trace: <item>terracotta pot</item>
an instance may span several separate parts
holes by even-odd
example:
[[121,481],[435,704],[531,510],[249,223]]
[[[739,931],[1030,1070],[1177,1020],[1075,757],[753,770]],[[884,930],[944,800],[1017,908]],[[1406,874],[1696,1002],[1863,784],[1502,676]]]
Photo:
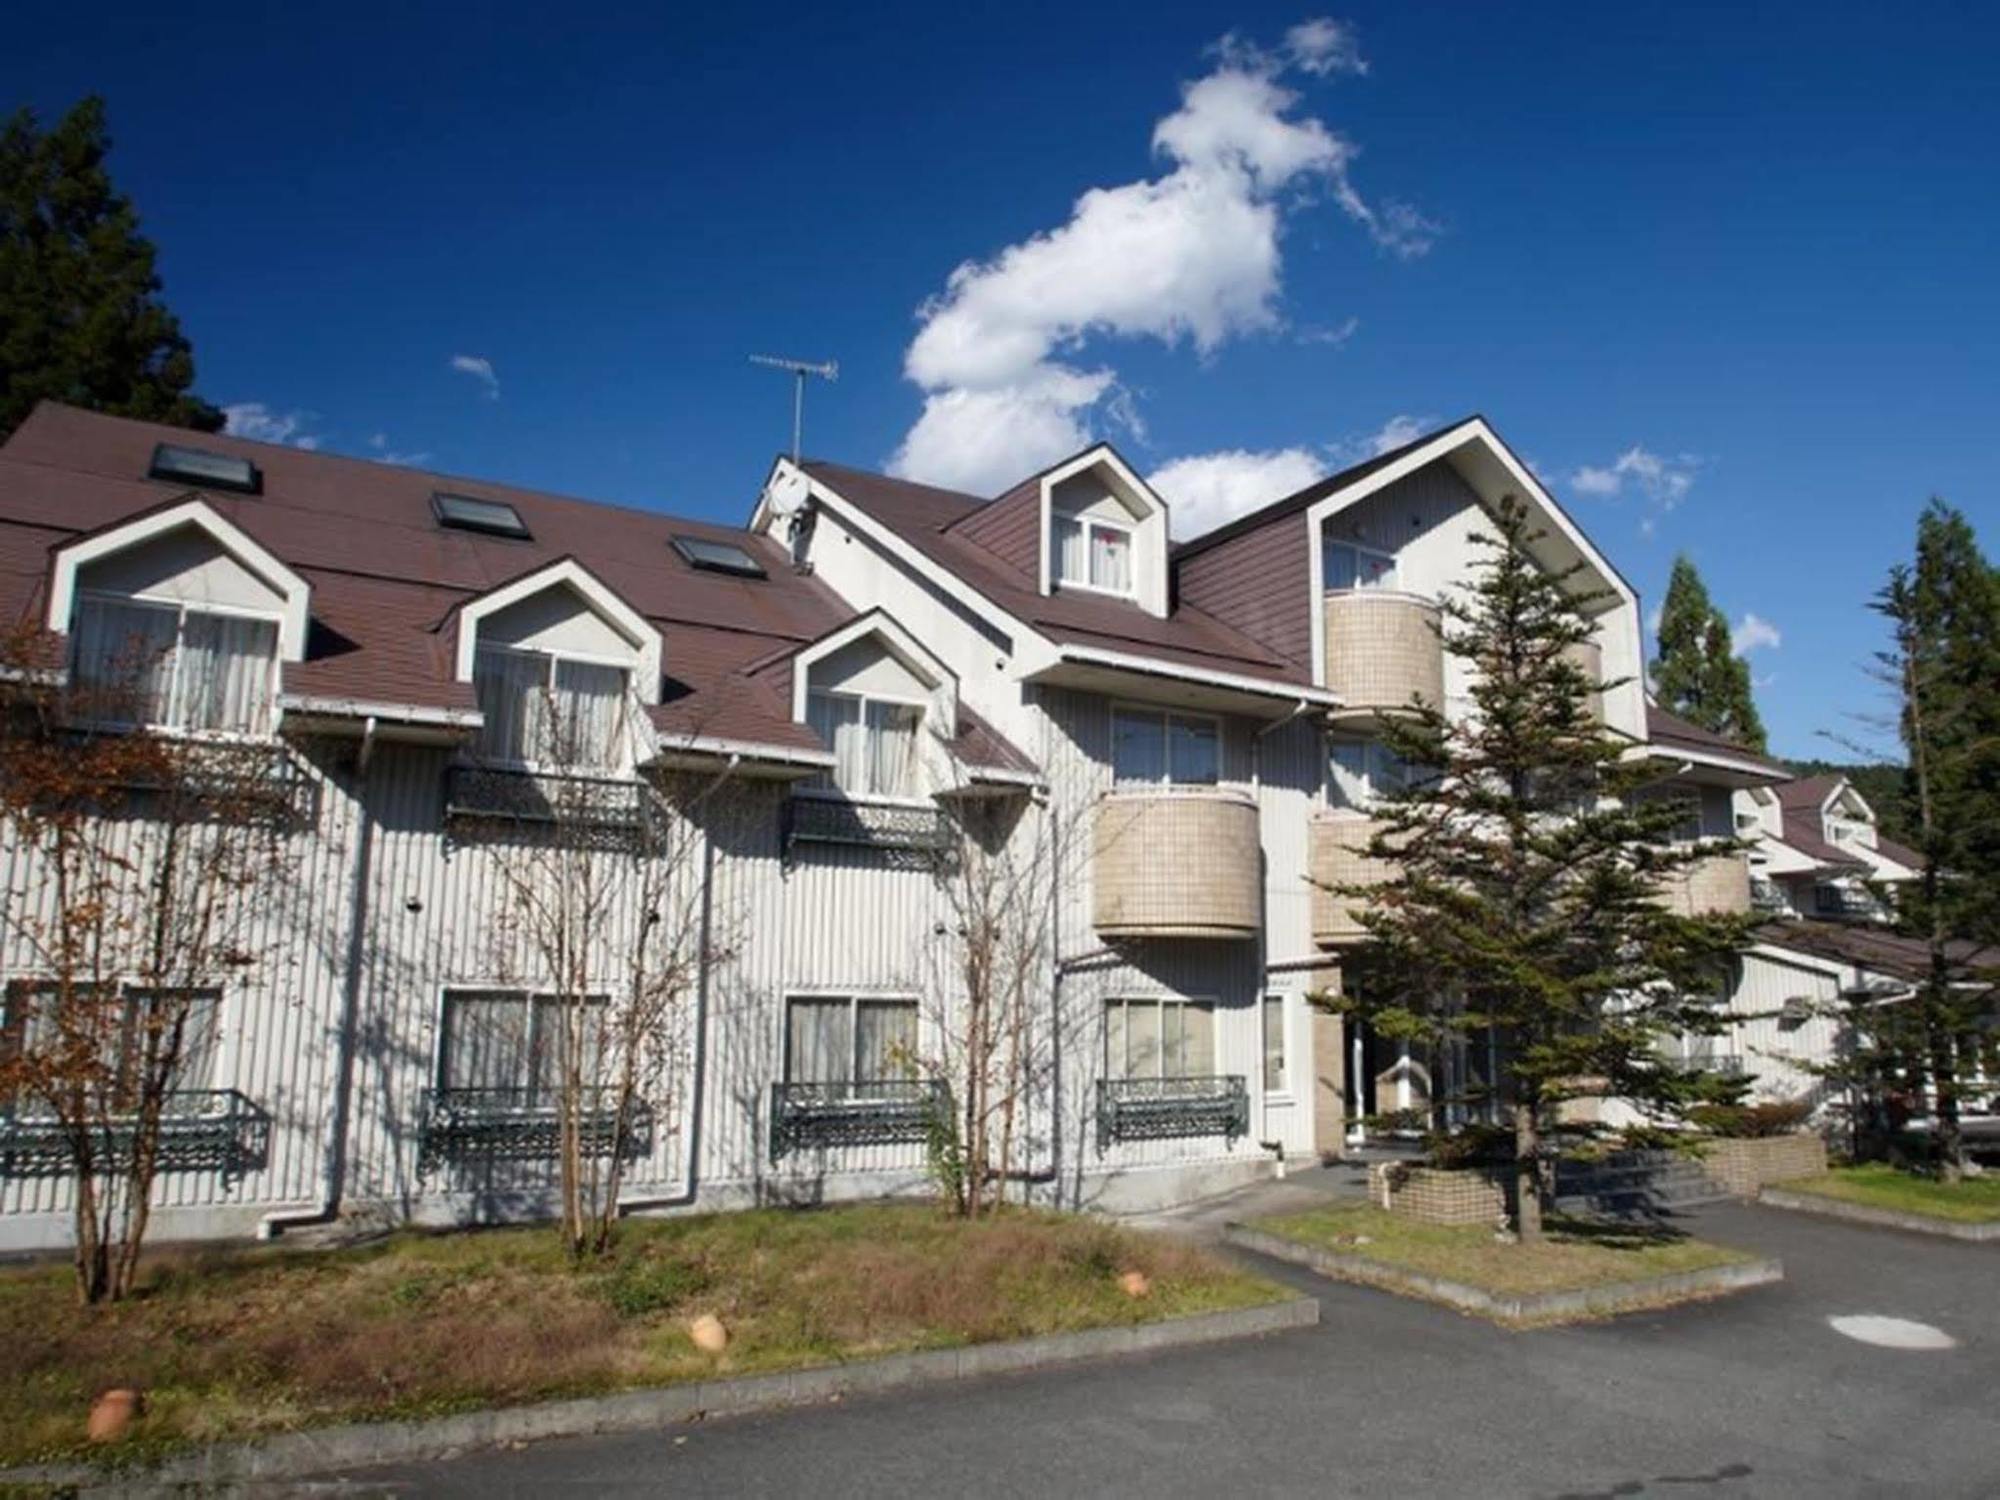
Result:
[[92,1405],[87,1424],[87,1435],[90,1441],[98,1443],[114,1442],[123,1438],[143,1405],[139,1391],[128,1388],[115,1388],[103,1392]]
[[728,1342],[728,1333],[721,1321],[712,1314],[702,1314],[691,1321],[688,1331],[691,1340],[699,1350],[711,1354],[719,1354],[725,1350]]
[[1129,1297],[1137,1299],[1150,1295],[1150,1281],[1144,1273],[1136,1270],[1124,1272],[1118,1279],[1118,1286]]

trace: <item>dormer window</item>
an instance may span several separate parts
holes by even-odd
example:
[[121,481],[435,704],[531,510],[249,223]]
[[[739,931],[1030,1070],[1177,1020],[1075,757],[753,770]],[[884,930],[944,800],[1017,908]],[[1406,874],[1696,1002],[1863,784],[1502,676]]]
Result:
[[85,593],[79,599],[73,633],[75,684],[87,701],[86,716],[100,723],[198,733],[260,736],[271,732],[279,633],[277,618],[222,611],[173,602]]
[[1324,547],[1324,586],[1329,590],[1345,591],[1378,589],[1393,590],[1397,587],[1397,566],[1395,555],[1348,543],[1328,541]]
[[625,716],[632,674],[627,666],[558,654],[482,643],[476,653],[472,681],[485,723],[477,750],[482,760],[571,772],[623,770],[629,761]]
[[836,764],[827,784],[853,797],[911,797],[917,795],[918,735],[923,715],[922,705],[852,693],[813,689],[807,695],[808,723],[834,753]]
[[1052,517],[1055,571],[1060,587],[1082,587],[1129,597],[1134,593],[1133,532],[1129,527],[1102,520],[1059,514]]

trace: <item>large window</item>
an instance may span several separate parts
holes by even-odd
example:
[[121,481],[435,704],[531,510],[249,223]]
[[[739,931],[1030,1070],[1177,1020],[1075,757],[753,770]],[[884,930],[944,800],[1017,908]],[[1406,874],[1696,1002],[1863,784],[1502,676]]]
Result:
[[1053,517],[1054,571],[1058,583],[1126,595],[1134,592],[1133,533],[1129,527],[1103,521],[1058,514]]
[[828,1085],[871,1085],[911,1078],[917,1037],[917,1003],[914,999],[835,996],[796,997],[789,1001],[785,1074],[786,1082]]
[[1172,998],[1150,997],[1111,1000],[1107,1005],[1106,1073],[1113,1079],[1148,1079],[1205,1077],[1214,1075],[1215,1028],[1213,1007],[1205,1002]]
[[1331,742],[1329,753],[1329,798],[1333,806],[1359,812],[1368,811],[1406,787],[1411,779],[1407,765],[1389,748],[1377,740],[1337,740]]
[[1215,785],[1219,780],[1220,730],[1218,721],[1210,717],[1134,708],[1114,709],[1112,724],[1112,751],[1115,779],[1122,784]]
[[1397,589],[1397,564],[1394,555],[1351,544],[1328,541],[1323,548],[1324,587],[1331,590]]
[[906,797],[917,795],[918,734],[923,712],[921,705],[815,689],[808,694],[808,722],[836,755],[830,784],[853,796]]
[[80,601],[74,631],[75,681],[91,703],[90,714],[100,722],[197,732],[259,735],[270,732],[279,625],[273,618],[217,612],[174,603],[87,594]]
[[599,1069],[605,996],[573,997],[511,989],[450,990],[444,997],[438,1083],[446,1090],[501,1090],[519,1094],[529,1101],[557,1090],[562,1080],[566,1021],[578,1023],[568,1039],[580,1048],[576,1061],[588,1085]]
[[626,714],[630,672],[623,666],[495,645],[480,645],[475,656],[474,685],[484,722],[478,753],[488,760],[580,770],[622,769],[624,762]]
[[28,980],[9,983],[5,993],[4,1014],[0,1014],[0,1071],[22,1057],[46,1056],[70,1048],[95,1049],[114,1097],[137,1092],[150,1056],[163,1057],[177,1048],[173,1030],[178,1027],[178,1062],[166,1081],[170,1091],[212,1088],[220,1035],[220,991],[213,989],[169,989],[127,985],[75,986],[66,997],[53,982]]

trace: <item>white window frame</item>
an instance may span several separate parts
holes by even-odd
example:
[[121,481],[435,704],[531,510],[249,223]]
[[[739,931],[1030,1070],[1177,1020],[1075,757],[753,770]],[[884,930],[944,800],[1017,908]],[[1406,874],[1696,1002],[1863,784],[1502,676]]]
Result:
[[[1082,516],[1062,511],[1051,511],[1051,573],[1058,588],[1083,590],[1115,598],[1135,599],[1138,591],[1138,533],[1135,525]],[[1130,585],[1122,589],[1096,583],[1087,576],[1094,556],[1094,543],[1099,532],[1111,533],[1122,539],[1126,547]],[[1070,577],[1062,572],[1062,551],[1060,527],[1072,524],[1080,529],[1086,577],[1079,579]]]
[[624,673],[625,685],[621,700],[621,720],[614,733],[612,753],[606,764],[597,767],[567,766],[534,759],[481,755],[474,744],[470,752],[481,766],[549,775],[571,774],[580,778],[598,775],[613,779],[629,775],[634,767],[633,728],[635,708],[635,664],[631,658],[561,650],[548,650],[488,640],[479,642],[475,648],[472,684],[477,695],[479,653],[492,652],[544,660],[549,664],[542,690],[553,703],[557,663],[566,662],[616,669]]
[[[1107,757],[1115,788],[1182,787],[1197,789],[1219,789],[1224,782],[1226,744],[1223,718],[1218,715],[1129,701],[1113,701],[1110,711]],[[1159,718],[1163,737],[1163,775],[1154,779],[1140,779],[1122,775],[1117,768],[1117,721],[1120,714]],[[1207,724],[1214,729],[1216,777],[1214,781],[1183,781],[1176,778],[1172,758],[1171,722],[1176,719]]]
[[161,736],[213,743],[266,743],[275,736],[281,715],[280,692],[285,620],[281,612],[234,605],[193,602],[155,593],[124,593],[111,590],[84,589],[77,591],[75,608],[69,624],[71,684],[81,686],[77,665],[82,610],[91,600],[175,610],[175,634],[172,652],[172,680],[167,696],[169,703],[179,703],[186,618],[191,613],[272,623],[276,631],[276,646],[267,663],[267,723],[258,730],[193,729],[171,724],[114,720],[90,721],[101,729],[155,733]]
[[878,805],[931,807],[933,803],[921,793],[924,780],[924,728],[931,710],[931,700],[876,692],[856,692],[845,689],[812,687],[809,683],[806,690],[806,724],[811,725],[811,702],[814,694],[852,700],[860,705],[860,723],[866,728],[870,704],[879,704],[916,711],[917,719],[913,728],[910,779],[913,789],[903,794],[856,790],[840,787],[835,780],[837,765],[796,788],[796,794],[834,800],[860,801]]
[[[1214,996],[1151,993],[1106,995],[1101,1006],[1103,1034],[1100,1053],[1105,1077],[1114,1080],[1145,1079],[1164,1082],[1179,1079],[1222,1076],[1220,1051],[1221,1031],[1219,1002]],[[1160,1012],[1159,1072],[1149,1075],[1134,1075],[1123,1070],[1123,1059],[1115,1069],[1112,1062],[1110,1016],[1114,1008],[1129,1008],[1135,1006],[1151,1006]],[[1164,1021],[1166,1007],[1197,1007],[1207,1014],[1210,1030],[1208,1054],[1211,1072],[1204,1074],[1170,1073],[1165,1072],[1166,1049]]]
[[[1401,588],[1400,558],[1396,553],[1349,540],[1327,540],[1322,543],[1321,586],[1325,592],[1398,592]],[[1356,557],[1355,583],[1347,586],[1336,586],[1327,581],[1327,574],[1331,553],[1336,549],[1352,550]],[[1359,581],[1366,575],[1361,564],[1365,558],[1388,562],[1387,581],[1363,584]]]
[[[611,999],[611,988],[587,987],[579,995],[567,996],[553,988],[524,985],[516,981],[455,981],[438,987],[433,1032],[432,1086],[440,1090],[468,1087],[450,1082],[445,1074],[449,1053],[448,1017],[453,996],[517,998],[527,1003],[530,1025],[528,1055],[533,1058],[535,1029],[538,1023],[538,1014],[534,1001],[572,999],[580,1003],[602,1005],[608,1018]],[[531,1081],[510,1085],[525,1091],[532,1088]],[[526,1107],[545,1110],[555,1105],[552,1097],[546,1105]],[[560,1081],[553,1088],[560,1089]]]
[[[849,1073],[858,1073],[859,1007],[867,1003],[905,1005],[911,1007],[915,1045],[920,1048],[924,1026],[921,995],[905,990],[881,990],[862,987],[787,989],[780,1010],[780,1081],[787,1084],[812,1081],[795,1078],[792,1050],[792,1008],[795,1002],[813,1002],[846,1001],[848,1012]],[[868,1097],[854,1093],[855,1086],[863,1081],[850,1076],[843,1085],[818,1085],[826,1087],[845,1086],[849,1101],[866,1103]],[[908,1080],[918,1081],[918,1075],[913,1071]],[[902,1080],[868,1080],[872,1082],[898,1081]]]
[[[1289,1101],[1292,1097],[1293,1049],[1291,1045],[1291,1007],[1288,993],[1281,991],[1266,991],[1261,994],[1258,1013],[1259,1031],[1260,1080],[1265,1098],[1271,1101]],[[1277,1007],[1278,1023],[1278,1082],[1273,1086],[1270,1075],[1271,1059],[1267,1029],[1269,1022],[1269,1009],[1272,1005]]]
[[[1400,761],[1379,739],[1336,735],[1326,741],[1326,760],[1327,772],[1324,793],[1325,806],[1334,811],[1368,813],[1383,805],[1393,790],[1378,778],[1379,758],[1386,757],[1398,760],[1402,767],[1402,786],[1407,786],[1415,779],[1408,764]],[[1336,748],[1342,746],[1358,746],[1362,748],[1364,763],[1360,778],[1362,784],[1358,799],[1348,799],[1341,785],[1342,772],[1336,768]]]

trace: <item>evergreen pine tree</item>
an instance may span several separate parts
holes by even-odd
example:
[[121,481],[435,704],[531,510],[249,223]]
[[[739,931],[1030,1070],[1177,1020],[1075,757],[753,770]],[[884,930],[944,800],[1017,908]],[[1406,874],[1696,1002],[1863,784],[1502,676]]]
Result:
[[1714,605],[1693,563],[1684,554],[1676,558],[1662,606],[1652,684],[1660,706],[1688,721],[1761,752],[1767,747],[1765,730],[1755,706],[1748,664],[1734,653],[1727,618]]
[[1383,885],[1337,889],[1358,902],[1369,937],[1343,968],[1355,981],[1328,1004],[1368,1022],[1380,1035],[1432,1049],[1497,1042],[1500,1101],[1511,1111],[1518,1230],[1523,1243],[1540,1239],[1559,1106],[1577,1098],[1623,1099],[1657,1120],[1676,1118],[1691,1104],[1733,1098],[1741,1086],[1665,1061],[1665,1045],[1677,1037],[1722,1032],[1719,983],[1747,928],[1744,919],[1678,917],[1662,899],[1662,882],[1731,843],[1674,845],[1670,833],[1687,815],[1684,801],[1646,794],[1657,772],[1626,756],[1626,742],[1599,723],[1591,705],[1596,686],[1566,653],[1593,634],[1588,611],[1602,595],[1569,591],[1579,566],[1551,575],[1531,555],[1539,538],[1522,503],[1510,496],[1498,509],[1475,586],[1441,605],[1443,646],[1471,669],[1473,711],[1457,721],[1422,703],[1382,723],[1383,741],[1409,765],[1425,768],[1377,814],[1379,827],[1366,852],[1397,872]]
[[1960,1092],[1996,1012],[1995,966],[2000,966],[2000,581],[1979,551],[1974,533],[1962,514],[1935,499],[1920,518],[1914,567],[1897,566],[1876,604],[1892,625],[1892,647],[1882,660],[1899,693],[1901,736],[1909,759],[1904,778],[1904,815],[1923,860],[1920,878],[1899,896],[1899,918],[1929,948],[1926,976],[1898,1024],[1885,1029],[1902,1052],[1901,1075],[1927,1085],[1933,1103],[1939,1171],[1954,1179],[1964,1167]]
[[160,300],[154,246],[141,234],[131,201],[115,190],[104,164],[110,146],[101,99],[82,99],[53,129],[42,131],[32,110],[21,109],[0,128],[0,440],[4,440],[41,399],[54,399],[107,412],[214,431],[223,425],[223,413],[191,393],[194,371],[191,349],[174,316]]

